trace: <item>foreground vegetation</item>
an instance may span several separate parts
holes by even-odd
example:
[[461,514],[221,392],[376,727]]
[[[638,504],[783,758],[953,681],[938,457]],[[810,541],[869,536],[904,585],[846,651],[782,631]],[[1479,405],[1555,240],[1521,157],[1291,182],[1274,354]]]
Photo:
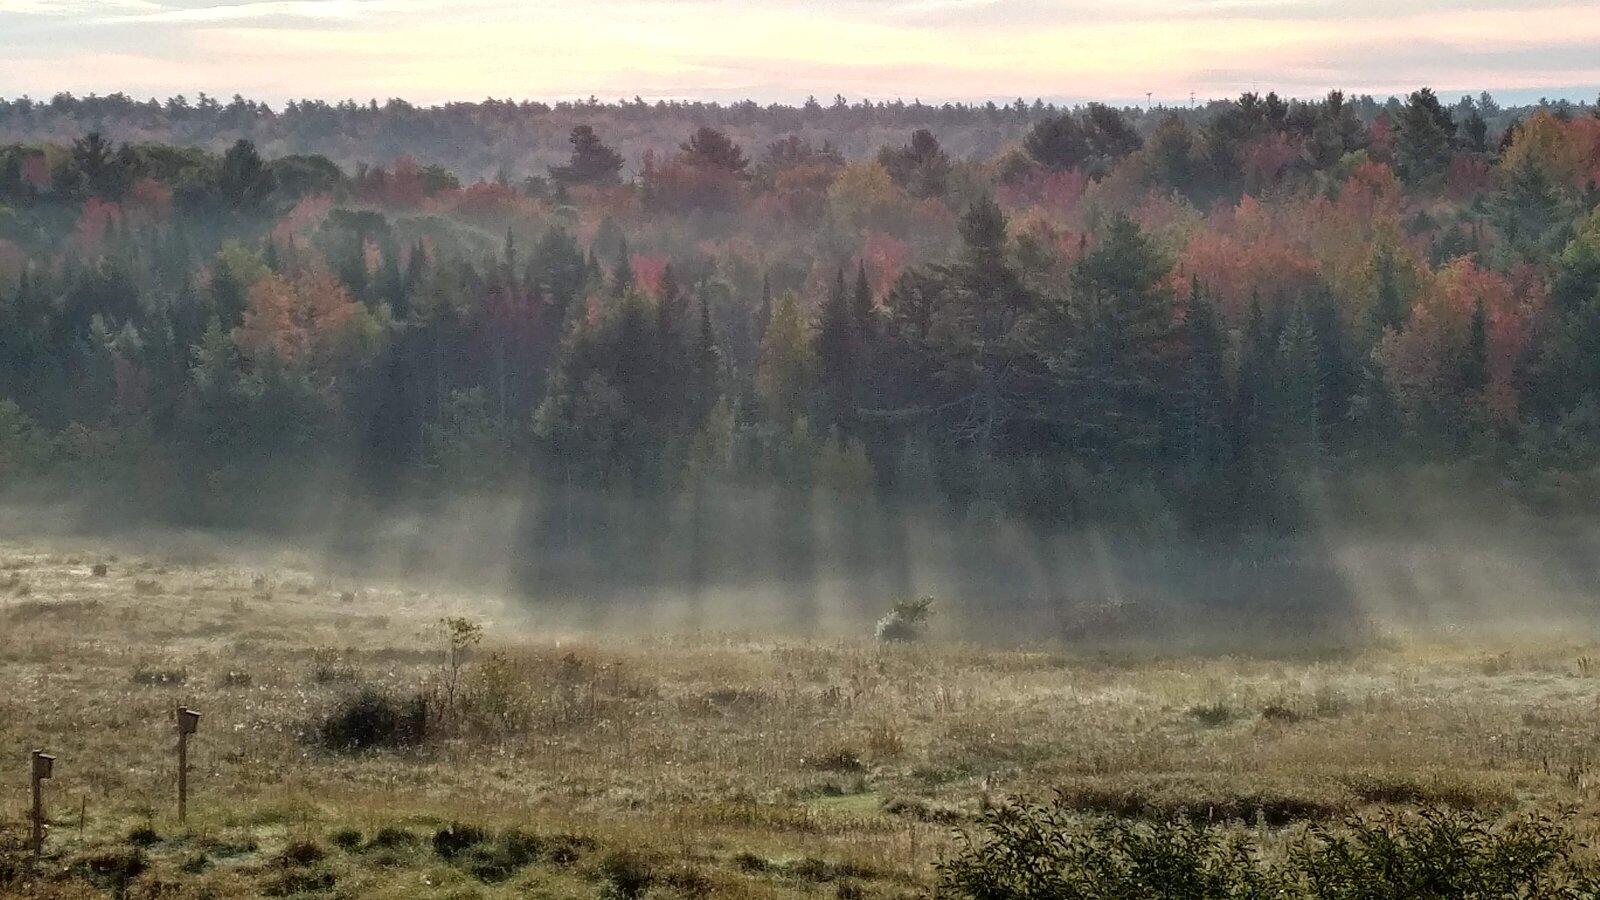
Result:
[[[439,590],[327,573],[305,556],[187,546],[32,544],[0,547],[0,752],[10,801],[0,817],[0,893],[27,896],[753,897],[1048,896],[1075,877],[1088,897],[1141,897],[1192,867],[1220,886],[1170,896],[1267,896],[1249,885],[1323,878],[1294,897],[1363,897],[1356,875],[1390,856],[1417,872],[1413,897],[1525,896],[1503,885],[1549,874],[1550,897],[1582,887],[1599,810],[1592,771],[1600,752],[1594,638],[1574,631],[1488,639],[1433,633],[1392,634],[1350,647],[1261,646],[1253,656],[1163,656],[1151,650],[1101,654],[1090,634],[1080,644],[1003,650],[953,642],[938,611],[906,640],[875,641],[870,618],[855,637],[800,641],[747,632],[595,637],[568,631],[552,614]],[[26,753],[39,745],[57,754],[46,857],[36,870],[26,860]],[[189,822],[176,822],[173,709],[182,704],[205,714],[194,746]],[[1036,886],[992,876],[1016,851],[1039,862]],[[1470,891],[1440,880],[1439,869],[1482,874]]]

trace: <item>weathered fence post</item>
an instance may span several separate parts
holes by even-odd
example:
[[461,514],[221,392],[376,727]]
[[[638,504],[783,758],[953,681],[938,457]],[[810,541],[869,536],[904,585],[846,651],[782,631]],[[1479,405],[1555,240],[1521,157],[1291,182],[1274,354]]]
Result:
[[177,712],[178,744],[178,816],[180,824],[186,821],[188,790],[187,778],[188,772],[188,737],[197,732],[201,714],[186,707],[180,707]]
[[32,793],[32,823],[33,855],[36,860],[42,855],[44,836],[45,816],[42,792],[42,782],[51,778],[53,774],[53,764],[55,757],[46,753],[42,750],[33,750],[32,755],[32,769],[31,773]]

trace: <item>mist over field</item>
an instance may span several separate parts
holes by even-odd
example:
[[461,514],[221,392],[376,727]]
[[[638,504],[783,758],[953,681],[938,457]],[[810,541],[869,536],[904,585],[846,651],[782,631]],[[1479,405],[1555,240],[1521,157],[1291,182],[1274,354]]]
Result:
[[1197,534],[1140,523],[1072,529],[1026,522],[1000,513],[959,515],[942,505],[899,503],[833,493],[708,487],[697,495],[666,500],[608,497],[591,491],[515,493],[374,504],[324,495],[305,509],[278,514],[273,529],[139,526],[92,503],[8,508],[4,536],[94,539],[148,554],[193,555],[265,567],[278,557],[309,560],[329,574],[387,580],[448,593],[494,597],[507,603],[504,626],[526,634],[585,633],[595,637],[704,633],[834,640],[865,638],[895,599],[935,597],[934,633],[944,639],[1003,645],[1061,644],[1094,652],[1280,652],[1284,647],[1350,649],[1400,636],[1446,639],[1576,636],[1600,630],[1594,587],[1600,580],[1600,520],[1584,515],[1546,516],[1519,504],[1498,486],[1465,493],[1451,478],[1419,473],[1342,483],[1336,491],[1306,492],[1317,520],[1288,534]]

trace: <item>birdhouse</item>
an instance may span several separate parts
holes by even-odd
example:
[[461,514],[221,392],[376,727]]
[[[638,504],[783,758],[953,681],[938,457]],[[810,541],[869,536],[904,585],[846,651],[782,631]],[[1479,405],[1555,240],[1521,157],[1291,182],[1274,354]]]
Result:
[[201,716],[200,712],[185,708],[179,708],[177,712],[179,733],[185,735],[196,734]]
[[33,777],[38,780],[49,780],[52,776],[53,770],[54,756],[47,754],[40,750],[35,750],[32,755],[33,771]]

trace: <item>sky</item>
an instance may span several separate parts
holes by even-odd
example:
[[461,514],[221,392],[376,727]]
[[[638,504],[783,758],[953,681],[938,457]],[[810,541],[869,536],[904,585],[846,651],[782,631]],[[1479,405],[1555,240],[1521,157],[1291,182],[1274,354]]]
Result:
[[292,98],[403,98],[418,103],[482,99],[687,98],[797,103],[809,96],[936,101],[1016,98],[1185,103],[1252,90],[1310,97],[1334,88],[1383,96],[1430,85],[1445,96],[1489,90],[1506,103],[1558,97],[1592,101],[1600,91],[1600,0],[735,0],[253,0],[0,0],[0,97],[126,92],[136,97],[236,93],[277,104]]

